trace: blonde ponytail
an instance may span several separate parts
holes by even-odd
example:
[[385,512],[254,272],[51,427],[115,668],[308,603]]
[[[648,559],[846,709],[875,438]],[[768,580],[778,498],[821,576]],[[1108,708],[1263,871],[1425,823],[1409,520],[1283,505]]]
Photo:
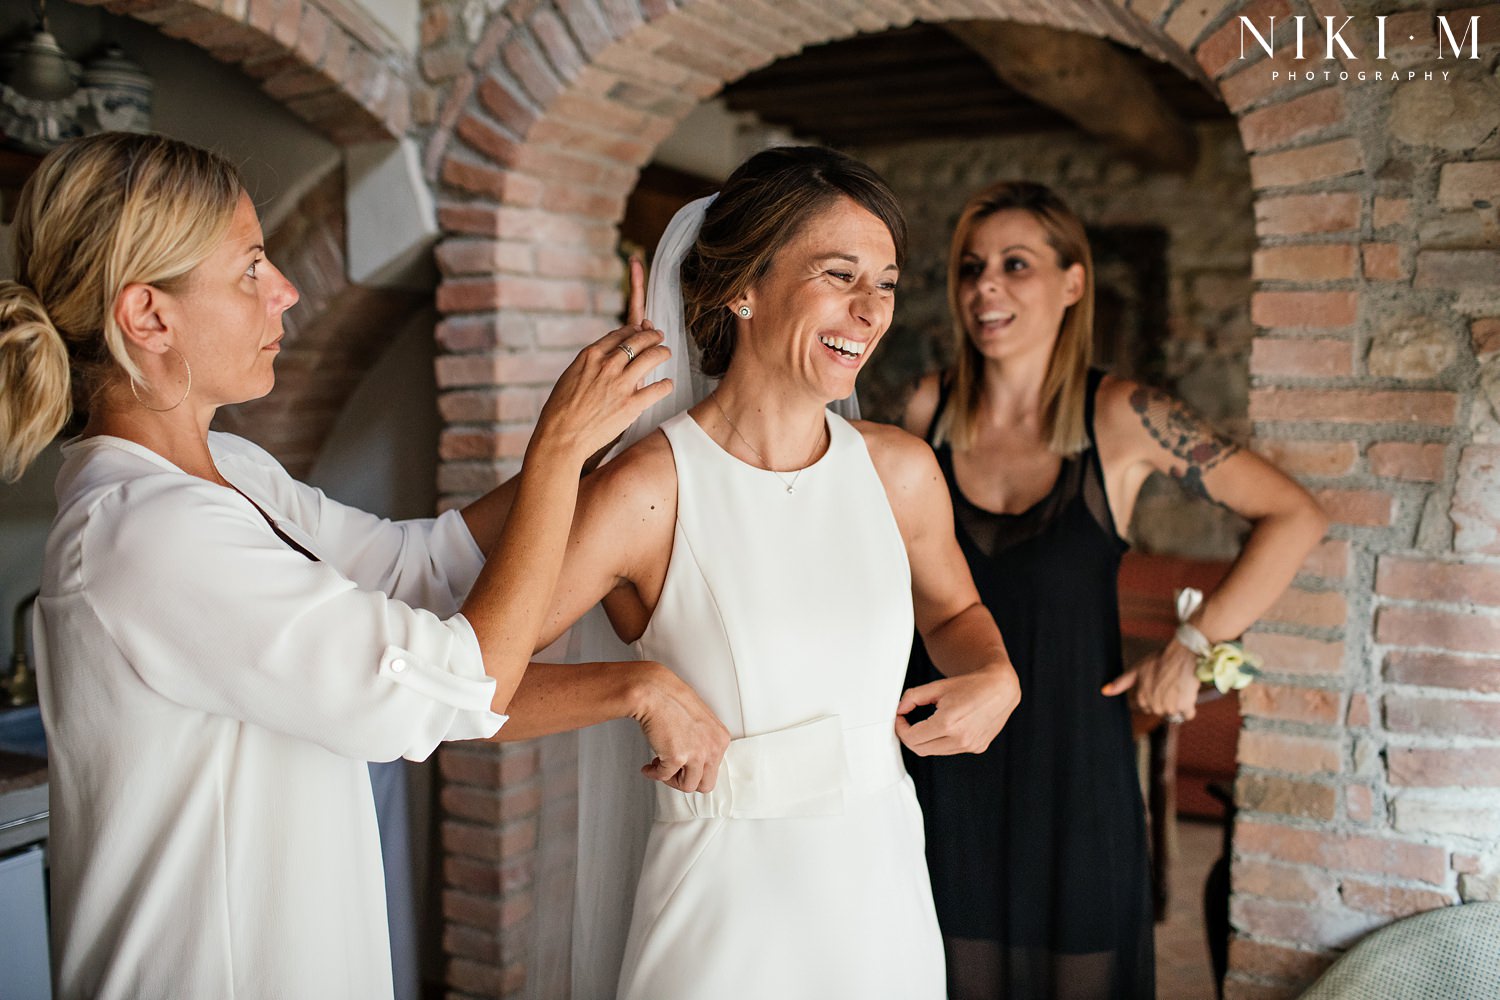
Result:
[[14,281],[0,281],[0,478],[13,483],[60,430],[71,414],[69,364],[66,346],[48,316],[42,302],[31,289]]

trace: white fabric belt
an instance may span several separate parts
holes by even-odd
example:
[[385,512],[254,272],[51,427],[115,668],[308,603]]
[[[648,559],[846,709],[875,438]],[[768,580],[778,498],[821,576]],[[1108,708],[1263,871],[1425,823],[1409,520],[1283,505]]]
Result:
[[706,793],[684,793],[658,782],[656,786],[656,820],[674,822],[718,817],[742,819],[758,819],[842,814],[846,800],[886,788],[906,777],[893,721],[845,729],[836,715],[764,734],[731,741],[723,758],[714,791]]

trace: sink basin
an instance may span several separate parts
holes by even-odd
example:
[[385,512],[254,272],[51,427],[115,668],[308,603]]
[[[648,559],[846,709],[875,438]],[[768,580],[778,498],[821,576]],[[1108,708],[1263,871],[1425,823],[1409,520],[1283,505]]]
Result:
[[46,758],[47,753],[46,741],[39,706],[32,705],[0,710],[0,751]]

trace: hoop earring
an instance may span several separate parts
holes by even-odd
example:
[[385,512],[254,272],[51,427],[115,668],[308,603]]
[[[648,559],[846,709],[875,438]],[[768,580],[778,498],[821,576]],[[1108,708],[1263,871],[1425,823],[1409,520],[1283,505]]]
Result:
[[171,406],[160,408],[150,406],[143,401],[137,389],[137,382],[134,376],[130,377],[129,382],[131,391],[138,404],[151,412],[168,412],[175,409],[185,401],[191,389],[192,377],[191,368],[185,357],[175,346],[167,345],[169,350],[176,354],[182,362],[186,371],[187,383],[180,398]]

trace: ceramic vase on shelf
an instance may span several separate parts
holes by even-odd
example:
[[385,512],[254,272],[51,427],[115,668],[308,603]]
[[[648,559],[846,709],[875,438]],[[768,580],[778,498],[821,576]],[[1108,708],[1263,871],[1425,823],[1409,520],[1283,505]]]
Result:
[[93,125],[102,131],[122,131],[143,132],[150,131],[153,87],[151,78],[116,45],[109,45],[102,54],[87,63],[82,75],[83,87],[87,93]]

